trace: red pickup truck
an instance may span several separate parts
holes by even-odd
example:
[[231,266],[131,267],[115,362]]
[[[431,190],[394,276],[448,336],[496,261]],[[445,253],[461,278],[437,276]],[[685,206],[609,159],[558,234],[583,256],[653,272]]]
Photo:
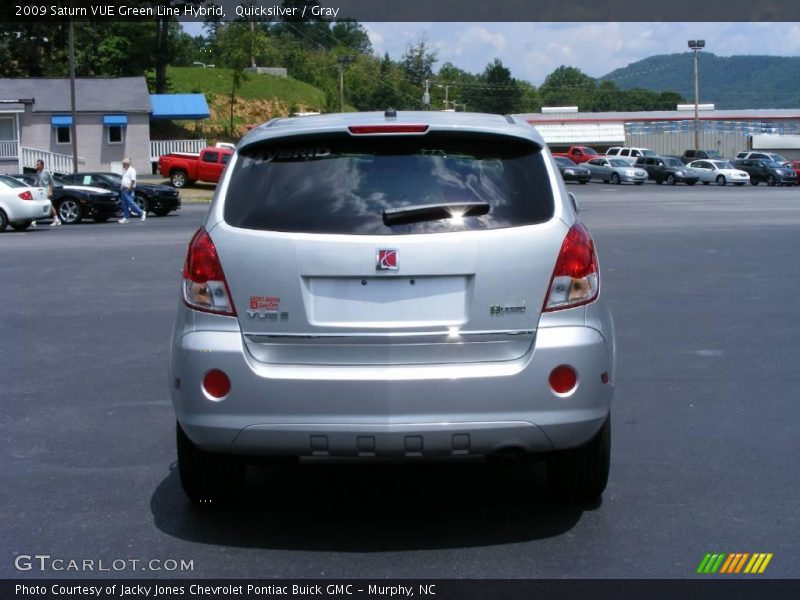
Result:
[[227,148],[211,147],[202,150],[199,155],[173,153],[159,156],[159,172],[162,176],[170,178],[173,187],[180,188],[198,181],[217,183],[225,167],[229,161],[233,151]]
[[568,158],[577,164],[579,164],[600,157],[600,154],[596,152],[593,148],[584,146],[571,146],[567,152],[563,153],[553,153],[553,156],[560,156]]

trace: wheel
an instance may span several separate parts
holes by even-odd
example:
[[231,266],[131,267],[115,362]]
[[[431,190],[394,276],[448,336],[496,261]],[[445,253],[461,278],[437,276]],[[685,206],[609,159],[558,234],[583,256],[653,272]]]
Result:
[[727,182],[726,183],[726,179],[723,175],[719,175],[716,179],[716,184],[719,186],[725,186]]
[[59,203],[56,210],[61,221],[66,224],[76,224],[80,223],[83,217],[83,211],[78,201],[72,198],[66,198]]
[[134,202],[140,211],[148,212],[148,203],[145,197],[138,195],[134,195]]
[[8,220],[6,215],[4,211],[0,208],[0,232],[4,232],[8,224]]
[[98,223],[103,223],[108,221],[110,217],[107,215],[97,215],[93,217],[93,220]]
[[27,221],[18,222],[14,223],[11,223],[11,227],[16,231],[24,231],[28,229],[32,223],[32,219]]
[[611,179],[611,183],[616,185],[621,184],[621,180],[619,174],[615,172],[615,173],[612,174]]
[[159,209],[155,209],[152,211],[155,215],[159,217],[163,217],[169,214],[170,210],[170,209],[161,208]]
[[170,176],[170,180],[172,185],[177,188],[181,188],[188,184],[188,180],[186,172],[182,170],[177,170],[172,172]]
[[670,174],[668,174],[664,181],[669,185],[672,186],[676,184],[676,179],[674,175]]
[[774,187],[776,184],[776,180],[774,176],[773,175],[769,175],[766,179],[766,184],[770,187]]
[[555,452],[547,458],[547,481],[549,486],[559,495],[568,499],[583,501],[593,501],[601,495],[607,484],[610,465],[611,428],[609,415],[600,430],[591,441],[580,447],[573,449]]
[[180,425],[176,421],[176,432],[178,467],[182,487],[187,496],[195,503],[202,504],[223,500],[234,495],[245,483],[246,464],[231,456],[206,452],[196,447],[186,435]]

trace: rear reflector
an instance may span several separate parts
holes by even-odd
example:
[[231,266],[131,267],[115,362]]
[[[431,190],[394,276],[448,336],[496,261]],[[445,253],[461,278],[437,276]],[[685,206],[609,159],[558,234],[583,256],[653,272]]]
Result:
[[428,129],[428,125],[403,125],[394,124],[390,125],[374,125],[348,126],[350,133],[355,134],[384,134],[407,133],[425,133]]
[[549,377],[549,384],[552,390],[559,394],[565,394],[573,390],[577,383],[577,375],[573,368],[567,365],[561,365],[552,370]]
[[554,269],[548,294],[543,307],[543,312],[549,312],[578,306],[589,303],[596,299],[599,291],[599,278],[597,258],[592,238],[581,223],[576,222],[569,230],[564,240]]
[[213,242],[205,229],[201,228],[196,233],[192,239],[189,246],[183,274],[184,278],[183,292],[184,302],[190,307],[196,310],[230,316],[236,316],[236,312],[228,286]]
[[32,195],[30,191],[25,191],[18,194],[18,196],[23,200],[27,200],[29,201],[33,199]]
[[215,369],[208,372],[203,379],[203,386],[206,392],[211,396],[215,398],[222,398],[228,394],[231,388],[231,384],[228,377],[222,370]]

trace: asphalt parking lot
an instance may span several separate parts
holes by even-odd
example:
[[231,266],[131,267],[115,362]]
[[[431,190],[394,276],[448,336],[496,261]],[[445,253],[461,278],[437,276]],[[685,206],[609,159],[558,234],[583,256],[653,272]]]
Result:
[[[691,578],[706,552],[774,552],[765,577],[795,577],[800,570],[800,440],[797,423],[800,412],[800,339],[798,258],[800,229],[800,188],[618,186],[570,184],[600,251],[603,287],[616,320],[619,360],[613,420],[612,473],[601,505],[563,506],[547,495],[537,465],[318,466],[251,470],[248,500],[204,512],[188,505],[175,473],[174,420],[167,387],[168,346],[185,248],[208,206],[187,203],[179,214],[123,225],[94,223],[0,234],[0,354],[2,358],[0,440],[0,521],[0,577],[124,576],[398,578]],[[192,573],[130,570],[101,573],[17,571],[14,556],[39,553],[65,559],[192,560]]]

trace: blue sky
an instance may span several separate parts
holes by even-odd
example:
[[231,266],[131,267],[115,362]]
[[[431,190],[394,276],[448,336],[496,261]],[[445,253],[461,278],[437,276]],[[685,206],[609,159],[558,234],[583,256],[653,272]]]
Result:
[[[439,58],[437,67],[448,61],[469,72],[479,72],[497,56],[510,68],[514,77],[539,85],[547,75],[560,65],[576,66],[593,77],[599,77],[615,69],[652,55],[686,52],[688,39],[706,39],[706,50],[722,56],[741,54],[764,54],[800,57],[800,23],[432,23],[410,22],[406,23],[363,23],[369,33],[375,52],[382,55],[386,51],[394,59],[401,57],[409,43],[424,35],[436,50]],[[192,23],[187,29],[191,34],[201,33],[200,24]]]

